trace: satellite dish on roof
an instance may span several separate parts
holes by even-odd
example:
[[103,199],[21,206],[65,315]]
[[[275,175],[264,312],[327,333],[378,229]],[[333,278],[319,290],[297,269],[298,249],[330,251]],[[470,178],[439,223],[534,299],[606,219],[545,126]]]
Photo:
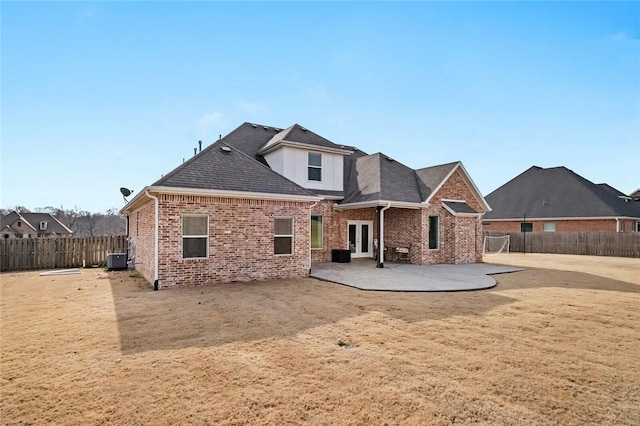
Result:
[[128,188],[122,187],[121,186],[120,191],[121,193],[125,202],[125,204],[129,202],[128,201],[126,197],[130,196],[133,192],[133,190],[129,190]]

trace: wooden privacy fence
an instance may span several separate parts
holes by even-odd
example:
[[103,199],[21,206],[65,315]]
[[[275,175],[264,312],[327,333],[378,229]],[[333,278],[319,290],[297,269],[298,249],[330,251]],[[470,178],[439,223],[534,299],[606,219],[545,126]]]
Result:
[[106,266],[107,253],[125,253],[127,248],[127,237],[123,235],[115,236],[86,237],[82,238],[69,237],[57,238],[30,238],[0,239],[0,271],[8,271],[38,269],[71,268],[97,266]]
[[[560,232],[556,233],[546,232],[537,232],[535,233],[526,233],[526,252],[587,255],[629,257],[640,257],[640,233],[634,232],[623,233],[611,232]],[[510,252],[523,252],[525,237],[522,233],[510,233]]]

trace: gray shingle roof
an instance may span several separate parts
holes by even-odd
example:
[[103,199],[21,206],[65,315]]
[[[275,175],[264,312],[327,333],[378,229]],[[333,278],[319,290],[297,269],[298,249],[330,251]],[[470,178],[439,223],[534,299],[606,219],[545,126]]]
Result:
[[358,156],[351,165],[349,176],[345,190],[345,197],[341,204],[364,202],[377,200],[419,203],[423,201],[418,187],[414,170],[380,153],[369,155]]
[[604,217],[640,217],[640,202],[622,200],[618,195],[619,191],[607,186],[597,185],[578,175],[565,167],[543,168],[533,166],[485,197],[493,210],[485,214],[484,219],[504,219],[521,218],[526,214],[527,218]]
[[278,133],[265,144],[263,148],[267,148],[276,144],[282,141],[296,142],[319,147],[339,149],[344,149],[345,147],[336,144],[297,124],[295,124]]
[[[35,229],[39,233],[66,235],[72,233],[72,232],[59,222],[55,217],[48,213],[18,213],[14,211],[3,217],[0,221],[0,228],[4,229],[7,226],[11,225],[21,218],[29,225]],[[46,230],[40,230],[40,222],[47,222]]]
[[[253,192],[310,196],[317,195],[345,196],[340,204],[374,201],[388,201],[418,203],[423,202],[443,181],[458,163],[457,162],[421,169],[416,171],[380,153],[369,155],[351,146],[338,145],[296,124],[285,129],[245,122],[220,140],[193,157],[153,184],[153,186],[161,186]],[[344,156],[344,191],[326,191],[305,189],[270,169],[262,156],[258,154],[268,143],[275,144],[283,140],[321,147],[353,150],[353,154]],[[221,151],[222,146],[230,147],[230,152]]]
[[[153,184],[153,186],[161,186],[232,191],[237,191],[307,196],[313,196],[314,194],[275,172],[262,163],[226,142],[226,137],[208,147]],[[228,151],[221,148],[227,147]]]
[[439,186],[458,163],[459,162],[454,162],[423,168],[416,170],[416,174],[418,178],[418,183],[421,196],[423,201],[427,199],[435,189]]
[[442,201],[448,207],[454,212],[460,214],[474,214],[479,213],[466,203],[457,201]]

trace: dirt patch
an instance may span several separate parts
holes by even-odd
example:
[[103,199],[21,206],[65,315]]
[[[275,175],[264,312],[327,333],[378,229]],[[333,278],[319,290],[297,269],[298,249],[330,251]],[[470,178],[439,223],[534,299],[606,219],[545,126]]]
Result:
[[83,424],[399,424],[637,424],[640,414],[640,285],[580,272],[537,269],[496,276],[498,287],[486,291],[442,294],[416,293],[371,293],[310,279],[197,287],[153,292],[148,284],[131,273],[83,270],[81,275],[41,277],[35,272],[1,274],[0,304],[2,324],[0,421],[4,424],[34,423]]

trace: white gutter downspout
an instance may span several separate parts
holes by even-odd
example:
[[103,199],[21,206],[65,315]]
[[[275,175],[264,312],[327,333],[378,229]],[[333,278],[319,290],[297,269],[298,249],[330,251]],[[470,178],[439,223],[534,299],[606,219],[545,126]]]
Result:
[[310,227],[309,230],[309,275],[311,274],[312,262],[312,251],[311,247],[312,243],[312,232],[311,215],[311,211],[314,207],[318,205],[319,201],[315,201],[309,208]]
[[391,207],[391,203],[389,201],[386,206],[381,209],[379,213],[380,229],[379,241],[378,250],[378,261],[376,266],[379,268],[384,268],[384,211]]
[[145,193],[146,196],[154,200],[155,204],[155,221],[154,228],[155,238],[154,245],[154,271],[155,269],[153,287],[154,291],[157,291],[159,287],[159,270],[158,272],[159,264],[159,201],[157,197],[150,194],[149,189]]
[[620,232],[620,225],[619,218],[617,217],[615,218],[616,222],[616,232]]

